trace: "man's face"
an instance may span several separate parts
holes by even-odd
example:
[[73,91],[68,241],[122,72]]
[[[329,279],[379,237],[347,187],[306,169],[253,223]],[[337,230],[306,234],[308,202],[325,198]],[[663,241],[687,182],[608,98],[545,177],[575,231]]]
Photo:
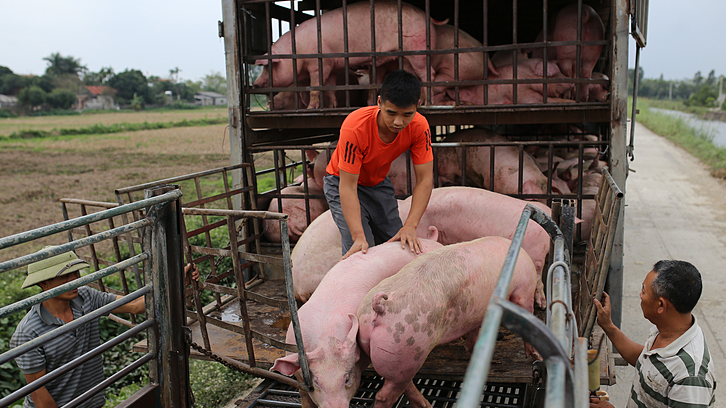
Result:
[[[64,284],[80,278],[80,271],[76,271],[71,273],[64,275],[59,276],[39,283],[43,291],[47,291],[51,289]],[[77,288],[72,290],[64,293],[55,297],[55,299],[64,300],[70,300],[74,299],[78,296],[78,292]]]
[[643,282],[640,294],[641,302],[641,307],[644,317],[652,322],[652,318],[657,315],[657,311],[660,305],[659,299],[655,297],[652,287],[652,284],[657,275],[655,271],[650,271],[646,276]]
[[391,132],[395,134],[398,133],[411,123],[415,115],[416,109],[416,105],[412,105],[408,107],[404,108],[399,107],[389,101],[382,101],[379,95],[378,100],[378,105],[381,111],[381,116],[384,126]]

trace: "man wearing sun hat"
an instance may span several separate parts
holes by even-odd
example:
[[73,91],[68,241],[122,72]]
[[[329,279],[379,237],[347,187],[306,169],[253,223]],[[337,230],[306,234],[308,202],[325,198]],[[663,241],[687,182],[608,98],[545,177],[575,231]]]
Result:
[[[15,348],[44,334],[108,304],[122,297],[82,286],[76,289],[69,291],[34,306],[30,310],[18,325],[10,341],[10,347]],[[38,347],[16,358],[16,362],[29,383],[52,371],[98,346],[101,343],[97,318],[77,329],[58,336]],[[99,355],[38,389],[25,398],[23,407],[51,407],[62,406],[104,380],[102,357]],[[42,290],[46,291],[79,278],[81,270],[91,266],[86,262],[79,259],[75,253],[67,252],[29,265],[27,277],[21,288],[27,288],[37,284]],[[145,308],[143,296],[112,311],[112,313],[144,313]],[[82,403],[81,407],[102,407],[106,402],[102,391]]]

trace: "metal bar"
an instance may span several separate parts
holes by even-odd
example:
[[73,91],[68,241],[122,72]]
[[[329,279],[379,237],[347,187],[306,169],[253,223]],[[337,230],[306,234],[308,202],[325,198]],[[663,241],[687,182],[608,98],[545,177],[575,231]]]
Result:
[[[241,252],[237,252],[237,257],[250,261],[275,265],[282,265],[282,260],[278,257],[273,256],[259,255],[251,253]],[[234,257],[235,256],[234,252],[230,250],[210,248],[196,246],[190,245],[191,250],[196,253],[220,256]]]
[[589,408],[589,384],[588,361],[588,356],[587,352],[588,348],[588,338],[579,337],[576,343],[574,358],[574,372],[575,376],[574,403],[574,408]]
[[287,298],[290,311],[291,319],[295,341],[298,349],[299,361],[304,382],[308,389],[311,389],[312,383],[306,352],[304,347],[297,307],[294,294],[293,285],[293,279],[291,270],[290,251],[290,245],[288,231],[287,220],[281,220],[280,224],[282,247],[283,262],[284,268]]
[[146,260],[150,258],[149,254],[143,253],[101,270],[79,278],[75,280],[14,303],[10,305],[0,308],[0,318],[6,317],[19,311],[25,309],[42,302],[79,287],[117,272],[133,264]]
[[631,119],[630,128],[630,137],[629,142],[627,148],[627,154],[630,158],[631,161],[634,160],[634,144],[635,128],[637,108],[637,101],[639,82],[639,74],[640,70],[639,63],[640,53],[641,47],[636,45],[635,65],[633,82],[632,111],[630,118]]
[[[497,303],[490,301],[490,306],[487,311],[480,329],[480,333],[474,347],[461,389],[461,395],[457,404],[462,407],[474,407],[478,405],[481,392],[488,375],[499,326],[502,318],[503,310]],[[492,299],[499,298],[506,298],[508,290],[513,274],[516,261],[532,211],[533,206],[527,205],[523,211],[516,229],[500,275],[492,294]]]
[[126,194],[132,192],[136,192],[163,185],[172,184],[176,183],[176,182],[188,180],[194,177],[198,177],[215,174],[224,171],[245,168],[250,168],[250,163],[241,163],[235,165],[222,167],[203,171],[186,175],[174,177],[128,187],[117,189],[115,191],[116,195]]
[[[66,203],[73,204],[84,204],[88,206],[97,207],[108,209],[117,207],[121,204],[114,203],[94,201],[81,199],[67,198],[62,198],[58,200],[65,205]],[[67,220],[70,218],[65,218],[63,219]]]
[[33,349],[45,343],[58,335],[75,329],[85,324],[91,320],[102,316],[107,313],[136,299],[150,292],[152,287],[146,286],[134,292],[105,306],[91,312],[62,326],[4,353],[0,357],[0,365],[12,360],[28,351]]
[[25,266],[51,257],[60,254],[67,252],[120,235],[129,231],[142,228],[152,224],[153,220],[149,219],[145,219],[140,221],[125,225],[112,230],[105,231],[87,238],[80,239],[69,243],[46,249],[8,261],[0,263],[0,273]]
[[[166,205],[150,207],[147,215],[157,220],[152,227],[145,230],[145,238],[149,244],[149,250],[154,255],[149,262],[148,269],[152,278],[154,320],[158,323],[156,336],[152,339],[156,342],[155,355],[156,376],[150,379],[160,385],[160,399],[166,404],[179,408],[191,407],[189,388],[188,361],[188,347],[183,329],[185,323],[184,280],[179,271],[183,270],[181,264],[183,257],[181,222],[182,216],[180,198]],[[146,198],[163,195],[176,187],[170,186],[162,186],[144,191]],[[151,335],[147,343],[151,347]]]
[[88,399],[130,373],[139,367],[153,359],[155,356],[151,354],[146,354],[134,362],[97,385],[74,399],[62,407],[65,408],[73,408],[81,404]]
[[545,408],[559,408],[567,406],[565,403],[566,394],[565,389],[566,384],[565,381],[565,362],[554,358],[545,360],[545,364],[547,368],[547,384],[545,396]]
[[233,216],[236,218],[247,218],[270,219],[287,219],[288,215],[282,213],[263,211],[226,210],[224,209],[208,209],[184,208],[184,215],[213,215],[226,217],[227,216]]
[[[47,226],[5,237],[0,239],[0,249],[3,249],[48,236],[82,226],[86,224],[95,222],[160,203],[171,201],[181,196],[181,191],[173,191],[166,194],[151,199],[128,204],[100,212]],[[6,270],[0,270],[1,273]],[[25,265],[19,265],[18,267]]]
[[26,396],[62,375],[95,357],[146,329],[153,325],[154,321],[146,321],[104,343],[81,356],[63,365],[1,399],[0,400],[0,406],[8,406],[12,402]]
[[[244,286],[244,279],[243,272],[241,268],[239,256],[235,255],[232,259],[238,293],[237,294],[240,305],[240,313],[243,320],[244,326],[246,349],[251,368],[256,366],[254,349],[251,332],[251,324],[246,303],[247,301]],[[236,230],[234,226],[234,218],[230,215],[227,219],[228,230],[230,243],[230,247],[237,255],[239,252]]]
[[225,198],[229,201],[229,197],[249,190],[249,187],[243,187],[245,188],[240,188],[204,198],[199,199],[191,202],[183,203],[183,207],[195,207],[212,202]]

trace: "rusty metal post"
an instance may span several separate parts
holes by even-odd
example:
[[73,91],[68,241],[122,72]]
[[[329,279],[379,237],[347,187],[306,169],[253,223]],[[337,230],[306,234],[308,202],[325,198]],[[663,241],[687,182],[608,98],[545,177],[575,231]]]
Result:
[[[155,336],[149,336],[149,344],[155,342],[155,368],[151,381],[159,385],[160,391],[156,406],[179,408],[192,407],[189,395],[188,347],[185,342],[183,327],[185,323],[185,315],[183,277],[181,273],[182,241],[180,224],[181,214],[181,203],[179,199],[166,204],[155,205],[147,210],[147,216],[156,219],[145,236],[144,248],[154,254],[148,264],[150,273],[147,279],[151,279],[153,290],[153,314],[156,325]],[[145,198],[151,198],[174,190],[175,186],[161,186],[145,191]]]

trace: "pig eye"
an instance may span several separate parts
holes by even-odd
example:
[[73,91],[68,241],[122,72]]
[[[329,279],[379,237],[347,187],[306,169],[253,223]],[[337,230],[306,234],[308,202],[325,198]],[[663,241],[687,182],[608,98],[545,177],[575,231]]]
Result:
[[345,380],[345,386],[348,387],[352,386],[353,384],[352,378],[350,374],[348,373],[347,373],[344,378]]

